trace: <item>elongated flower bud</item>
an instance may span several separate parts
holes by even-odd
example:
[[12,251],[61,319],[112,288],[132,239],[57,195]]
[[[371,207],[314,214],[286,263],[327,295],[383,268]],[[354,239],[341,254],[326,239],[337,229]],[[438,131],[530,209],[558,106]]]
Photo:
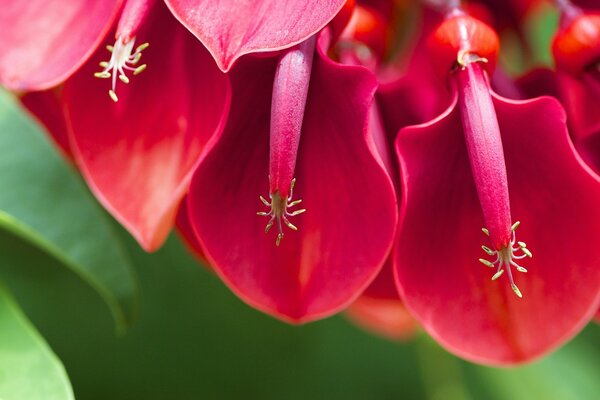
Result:
[[271,194],[278,192],[281,196],[285,197],[289,196],[291,182],[294,174],[305,108],[309,85],[315,46],[315,36],[286,52],[280,57],[275,75],[272,98],[270,128],[270,165],[269,170]]
[[520,223],[512,223],[509,195],[509,189],[500,129],[492,100],[486,69],[489,65],[489,59],[495,59],[498,49],[498,40],[493,30],[483,23],[454,10],[433,34],[430,44],[435,61],[446,66],[453,59],[449,56],[454,52],[454,60],[450,70],[453,84],[456,89],[464,136],[474,181],[486,227],[482,230],[489,238],[492,247],[482,246],[483,251],[489,256],[497,256],[493,262],[482,258],[478,260],[487,267],[498,267],[491,280],[496,280],[506,272],[513,290],[518,296],[523,297],[513,279],[511,266],[522,272],[527,271],[514,261],[531,255],[524,242],[516,242],[515,231]]
[[276,222],[279,230],[276,243],[278,246],[283,236],[282,223],[294,230],[298,230],[286,217],[298,215],[306,210],[302,209],[289,213],[288,208],[299,204],[300,200],[292,201],[293,189],[295,183],[294,174],[301,134],[305,108],[309,85],[316,40],[314,36],[297,46],[284,52],[279,58],[274,80],[271,109],[270,132],[270,163],[269,168],[270,190],[270,202],[261,196],[261,201],[267,206],[271,207],[270,212],[261,212],[257,214],[271,217],[265,229],[267,233]]
[[562,25],[557,32],[553,39],[552,46],[552,51],[556,62],[557,68],[575,75],[581,74],[585,70],[600,62],[600,14],[590,14],[584,13],[577,9],[573,11],[569,8],[570,12],[567,14],[563,11]]
[[511,218],[507,176],[500,131],[487,80],[481,62],[473,62],[455,72],[454,77],[459,89],[459,95],[458,99],[464,134],[473,175],[484,217],[493,247],[498,250],[509,245],[511,237]]

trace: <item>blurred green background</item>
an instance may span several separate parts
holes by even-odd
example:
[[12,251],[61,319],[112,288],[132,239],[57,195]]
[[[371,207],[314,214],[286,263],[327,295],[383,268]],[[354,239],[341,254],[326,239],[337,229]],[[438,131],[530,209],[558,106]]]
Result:
[[409,343],[393,343],[364,333],[339,316],[300,327],[287,326],[255,311],[240,302],[212,274],[198,265],[174,236],[156,255],[144,254],[129,238],[123,237],[140,279],[142,298],[138,319],[126,335],[116,336],[113,322],[102,301],[76,277],[58,264],[13,237],[1,238],[2,247],[21,248],[20,260],[10,274],[11,285],[26,312],[36,324],[65,365],[78,399],[399,399],[596,399],[600,393],[600,369],[599,326],[590,326],[573,341],[554,354],[529,366],[507,370],[475,366],[450,355],[421,333]]

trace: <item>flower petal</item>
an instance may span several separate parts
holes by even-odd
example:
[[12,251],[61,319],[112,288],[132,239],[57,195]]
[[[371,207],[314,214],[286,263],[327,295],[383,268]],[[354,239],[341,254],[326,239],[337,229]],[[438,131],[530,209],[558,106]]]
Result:
[[296,172],[297,181],[293,197],[303,199],[302,207],[307,209],[306,213],[293,218],[299,231],[287,231],[279,247],[275,246],[275,234],[264,234],[265,220],[256,215],[261,206],[258,196],[268,191],[269,133],[270,98],[274,72],[274,60],[257,59],[245,60],[233,71],[234,97],[230,120],[221,139],[197,170],[190,186],[189,203],[191,221],[209,259],[217,272],[237,295],[256,308],[289,322],[301,323],[325,317],[347,306],[366,287],[379,271],[389,251],[397,219],[396,203],[392,184],[367,137],[366,126],[376,84],[372,76],[363,68],[337,65],[327,60],[322,53],[315,57],[303,126]]
[[177,18],[207,47],[222,71],[227,72],[239,57],[245,54],[278,50],[290,47],[303,41],[323,28],[338,12],[344,4],[345,0],[223,0],[219,1],[209,0],[166,0],[167,4]]
[[346,317],[355,324],[364,329],[374,334],[391,340],[404,341],[409,340],[417,331],[418,325],[414,319],[407,310],[400,299],[383,299],[360,296],[356,301],[349,306],[345,313]]
[[505,281],[490,282],[490,271],[477,262],[481,252],[483,219],[471,173],[456,102],[439,118],[427,124],[406,128],[400,132],[397,144],[403,175],[403,217],[395,251],[395,268],[396,280],[406,305],[429,333],[450,351],[475,362],[499,365],[519,363],[538,357],[561,345],[583,327],[597,309],[600,299],[600,257],[589,250],[596,246],[596,234],[600,229],[600,184],[576,155],[567,135],[564,112],[557,101],[548,97],[522,102],[516,102],[496,97],[494,101],[502,134],[513,216],[522,222],[517,233],[533,251],[534,257],[527,260],[528,274],[520,274],[515,278],[524,298],[519,300]]
[[200,243],[196,237],[189,217],[187,196],[182,201],[176,217],[176,223],[177,231],[190,252],[196,256],[204,265],[208,265],[208,264]]
[[178,205],[186,191],[193,171],[207,149],[220,134],[229,105],[229,79],[217,69],[204,48],[162,7],[157,6],[152,23],[145,24],[138,36],[141,41],[148,41],[151,47],[144,52],[144,60],[148,65],[148,70],[133,78],[129,85],[121,84],[118,89],[120,99],[116,104],[108,97],[109,82],[93,78],[94,65],[101,55],[96,55],[86,67],[65,84],[64,99],[70,124],[70,138],[77,161],[91,189],[111,214],[125,226],[146,250],[153,251],[162,244],[174,222]]
[[91,56],[109,29],[121,6],[122,0],[105,0],[101,1],[89,0],[11,0],[2,5],[0,12],[0,24],[2,31],[0,38],[0,83],[10,89],[22,91],[47,89],[64,81]]
[[550,95],[559,98],[566,110],[571,134],[576,142],[587,139],[600,131],[600,117],[597,112],[600,107],[600,83],[585,74],[577,78],[563,72],[557,72],[546,69],[536,69],[519,79],[517,83],[520,90],[528,96]]

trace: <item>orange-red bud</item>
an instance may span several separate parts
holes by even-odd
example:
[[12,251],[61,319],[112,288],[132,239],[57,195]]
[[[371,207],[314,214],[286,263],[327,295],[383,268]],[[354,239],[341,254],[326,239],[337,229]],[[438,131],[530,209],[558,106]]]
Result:
[[573,74],[578,74],[594,63],[600,61],[600,14],[584,14],[582,13],[571,20],[562,28],[557,32],[553,40],[552,49],[557,68]]
[[433,65],[440,76],[444,76],[458,65],[466,65],[469,56],[488,59],[484,67],[488,73],[492,73],[496,63],[499,50],[499,40],[495,31],[486,23],[460,12],[450,15],[432,34],[429,39],[428,48]]

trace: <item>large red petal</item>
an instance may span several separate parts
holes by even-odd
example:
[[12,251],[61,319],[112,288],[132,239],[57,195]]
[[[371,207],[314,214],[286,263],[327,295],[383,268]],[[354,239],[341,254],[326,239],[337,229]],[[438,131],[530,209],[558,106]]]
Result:
[[219,274],[236,294],[253,306],[286,321],[300,323],[327,316],[343,308],[359,295],[379,271],[390,248],[397,220],[396,203],[392,184],[367,137],[368,114],[376,84],[372,76],[364,68],[336,65],[320,54],[314,61],[296,171],[297,182],[293,197],[302,199],[307,212],[292,219],[299,231],[287,230],[279,248],[275,246],[276,233],[264,234],[264,228],[267,220],[255,214],[264,207],[257,196],[268,193],[269,131],[270,97],[274,71],[274,60],[246,60],[234,72],[234,100],[230,119],[222,138],[195,173],[190,189],[189,202],[191,220],[208,258]]
[[207,47],[221,69],[226,72],[230,69],[238,58],[245,54],[259,52],[266,52],[288,48],[303,41],[323,28],[337,14],[346,0],[219,0],[166,0],[167,4],[177,18]]
[[0,24],[2,31],[0,38],[0,83],[12,90],[41,90],[57,85],[66,79],[91,56],[111,26],[114,19],[121,6],[122,0],[12,0],[4,2],[0,8]]
[[484,223],[471,173],[458,111],[454,105],[441,117],[425,125],[405,128],[399,135],[397,146],[401,162],[404,194],[401,226],[395,252],[395,270],[397,282],[407,306],[430,334],[451,351],[473,361],[498,365],[524,362],[540,356],[561,345],[583,327],[597,309],[600,299],[600,254],[594,251],[600,226],[600,184],[576,155],[567,134],[564,112],[557,101],[548,97],[522,102],[513,102],[498,98],[494,99],[503,141],[513,216],[522,223],[517,232],[518,240],[526,241],[534,256],[523,264],[530,272],[516,275],[516,282],[525,298],[517,298],[503,277],[494,282],[490,281],[492,272],[476,260],[484,255],[480,248],[486,238],[481,231]]
[[356,301],[349,306],[345,313],[346,317],[351,321],[360,327],[379,336],[393,340],[403,341],[411,338],[417,331],[418,325],[412,316],[407,310],[400,299],[385,299],[373,298],[366,296],[360,296]]
[[173,225],[178,204],[186,191],[193,171],[206,150],[220,133],[229,105],[229,79],[219,71],[202,45],[173,18],[164,7],[156,8],[154,18],[149,20],[138,34],[139,41],[148,41],[151,47],[143,53],[148,69],[139,75],[131,78],[129,85],[120,85],[117,90],[120,100],[116,104],[108,97],[109,82],[94,78],[95,64],[103,57],[97,53],[89,64],[65,85],[64,93],[73,150],[82,171],[90,187],[101,202],[135,237],[146,250],[151,251],[159,247]]

